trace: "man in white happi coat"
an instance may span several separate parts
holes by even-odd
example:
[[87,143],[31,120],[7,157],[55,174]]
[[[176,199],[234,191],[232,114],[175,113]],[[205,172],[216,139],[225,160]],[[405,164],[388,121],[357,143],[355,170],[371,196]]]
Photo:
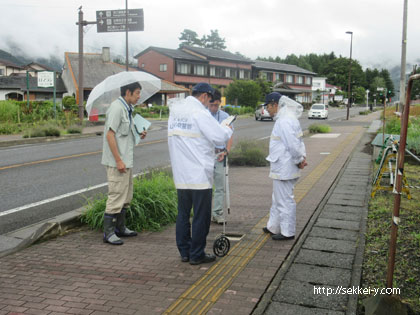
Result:
[[302,139],[303,135],[298,118],[301,116],[303,109],[302,105],[277,92],[272,92],[266,96],[266,101],[267,109],[270,114],[276,121],[270,137],[269,155],[266,159],[270,162],[270,173],[269,177],[273,179],[273,184],[272,205],[270,211],[270,216],[266,227],[263,228],[263,232],[272,234],[272,240],[287,240],[294,239],[296,226],[296,204],[293,193],[294,187],[300,175],[300,170],[306,166],[306,153],[305,146]]
[[[178,200],[178,214],[176,224],[176,243],[181,257],[181,261],[196,265],[215,261],[216,256],[205,253],[206,239],[209,231],[211,216],[211,208],[213,177],[215,157],[215,146],[224,145],[232,135],[232,131],[229,127],[220,125],[211,115],[207,108],[214,92],[213,88],[207,83],[199,83],[192,89],[192,95],[181,101],[176,102],[170,106],[170,114],[168,122],[168,144],[174,182],[177,190]],[[194,211],[191,225],[190,216],[192,207]]]

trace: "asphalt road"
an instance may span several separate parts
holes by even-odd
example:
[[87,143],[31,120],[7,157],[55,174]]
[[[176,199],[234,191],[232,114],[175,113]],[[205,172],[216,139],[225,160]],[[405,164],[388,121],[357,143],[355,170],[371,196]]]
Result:
[[[94,137],[69,140],[60,142],[24,145],[0,149],[0,234],[4,234],[35,223],[78,208],[86,204],[86,199],[99,193],[107,193],[105,169],[101,164],[102,136]],[[152,168],[161,167],[169,165],[169,156],[167,146],[167,131],[166,122],[154,122],[154,128],[148,134],[147,138],[136,147],[134,174],[140,173]],[[243,139],[257,139],[269,137],[273,125],[272,121],[256,121],[252,118],[240,118],[235,123],[234,142]],[[328,121],[335,121],[346,118],[346,110],[331,109]],[[316,121],[307,119],[306,112],[301,119],[301,125],[303,130]],[[361,108],[351,109],[352,113],[358,113]]]

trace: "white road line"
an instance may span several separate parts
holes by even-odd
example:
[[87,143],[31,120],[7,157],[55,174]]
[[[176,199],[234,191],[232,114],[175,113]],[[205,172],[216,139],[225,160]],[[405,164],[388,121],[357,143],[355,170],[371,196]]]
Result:
[[92,190],[103,187],[107,185],[107,183],[103,183],[98,185],[92,186],[88,188],[82,189],[68,193],[58,196],[40,201],[33,203],[29,204],[2,212],[0,212],[0,217],[3,216],[14,213],[34,207],[48,203],[59,200],[65,198]]
[[[12,209],[1,212],[0,213],[0,217],[21,211],[34,207],[45,204],[55,201],[59,200],[79,194],[103,187],[108,185],[108,183],[103,183],[97,185],[82,189],[61,195],[51,198],[40,201],[22,206]],[[141,172],[143,173],[134,174],[133,177],[138,177],[138,176],[146,174],[147,173]]]

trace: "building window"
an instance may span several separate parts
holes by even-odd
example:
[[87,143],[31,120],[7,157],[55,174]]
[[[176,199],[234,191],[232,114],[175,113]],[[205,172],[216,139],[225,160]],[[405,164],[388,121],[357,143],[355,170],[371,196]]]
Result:
[[267,72],[265,72],[261,71],[259,75],[260,78],[266,80],[267,80]]
[[225,76],[228,78],[230,78],[231,73],[229,68],[226,68],[225,71]]
[[145,66],[144,62],[143,64],[142,62],[141,67],[144,68]]
[[281,74],[279,73],[275,73],[275,81],[281,81]]
[[216,68],[214,66],[210,66],[210,76],[214,76],[212,77],[216,76]]
[[289,83],[293,83],[293,75],[287,75],[286,78],[286,82]]
[[306,77],[306,81],[308,85],[312,85],[312,77]]
[[304,76],[298,76],[298,83],[300,84],[304,84]]
[[245,79],[250,79],[250,74],[252,73],[248,70],[245,70]]
[[190,74],[191,72],[191,66],[190,64],[182,63],[177,63],[177,73],[182,74]]
[[219,67],[217,67],[216,70],[216,77],[223,78],[225,77],[225,68]]
[[231,75],[230,76],[231,78],[236,79],[238,76],[238,70],[236,69],[231,69],[230,72]]
[[194,74],[197,75],[203,76],[205,75],[205,71],[206,69],[204,65],[194,65]]
[[239,69],[239,79],[244,79],[245,77],[245,71],[241,69],[240,71]]
[[162,72],[166,72],[167,70],[167,64],[160,64],[160,71]]

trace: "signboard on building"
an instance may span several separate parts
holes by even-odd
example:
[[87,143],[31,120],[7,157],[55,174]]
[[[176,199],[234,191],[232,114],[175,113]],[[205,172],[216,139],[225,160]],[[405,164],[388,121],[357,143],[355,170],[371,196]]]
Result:
[[106,10],[96,11],[97,28],[97,32],[126,32],[126,25],[129,32],[134,31],[144,31],[144,18],[143,9],[128,9],[128,19],[126,24],[126,9],[123,10]]
[[37,72],[38,83],[38,87],[45,87],[43,88],[53,87],[54,85],[54,72],[48,71],[40,71],[42,72]]

